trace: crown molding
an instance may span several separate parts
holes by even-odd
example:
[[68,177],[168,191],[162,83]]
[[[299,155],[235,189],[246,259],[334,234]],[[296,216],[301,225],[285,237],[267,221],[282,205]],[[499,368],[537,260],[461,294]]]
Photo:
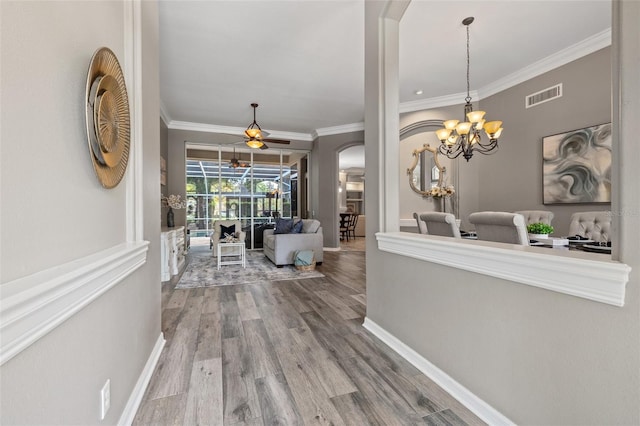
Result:
[[497,80],[484,86],[478,90],[478,100],[488,97],[538,76],[611,45],[611,29],[607,29],[553,54],[513,73]]
[[364,131],[364,122],[357,122],[359,123],[354,123],[343,125],[316,129],[311,135],[312,135],[315,140],[317,137],[354,132],[360,131]]
[[[459,93],[424,99],[400,103],[399,112],[404,113],[424,110],[448,106],[463,104],[467,95],[466,92]],[[478,100],[478,91],[471,91],[470,95],[474,100]]]
[[160,102],[160,117],[168,128],[171,121],[171,119],[167,111],[166,107],[162,101],[161,99]]

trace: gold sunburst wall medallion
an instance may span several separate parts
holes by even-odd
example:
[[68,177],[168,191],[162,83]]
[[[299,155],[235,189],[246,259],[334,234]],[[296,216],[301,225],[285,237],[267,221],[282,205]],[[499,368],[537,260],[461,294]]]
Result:
[[119,184],[125,173],[128,161],[130,146],[130,117],[128,97],[124,77],[118,60],[114,53],[107,47],[102,47],[95,52],[91,60],[88,72],[86,88],[86,126],[91,160],[98,179],[104,188],[113,188]]

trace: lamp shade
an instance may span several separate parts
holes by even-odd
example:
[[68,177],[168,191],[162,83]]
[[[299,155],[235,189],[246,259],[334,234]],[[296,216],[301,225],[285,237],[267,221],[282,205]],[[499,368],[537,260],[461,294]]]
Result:
[[502,121],[493,121],[485,123],[484,128],[485,132],[489,135],[496,133],[501,126],[502,125]]
[[459,122],[459,120],[448,120],[443,122],[444,128],[450,130],[454,130]]
[[259,129],[255,128],[247,128],[249,129],[245,130],[245,134],[250,138],[254,138],[258,137],[258,139],[261,135],[261,133]]
[[440,129],[436,131],[437,138],[441,141],[443,142],[450,136],[451,132],[452,131],[445,128],[444,129]]
[[471,111],[466,114],[466,115],[470,123],[477,123],[482,120],[485,114],[486,114],[485,111]]
[[246,143],[248,146],[252,148],[256,148],[256,149],[261,147],[265,144],[261,141],[256,139],[249,139]]
[[460,135],[467,135],[471,129],[472,123],[468,122],[461,122],[463,123],[459,123],[456,127],[456,132]]

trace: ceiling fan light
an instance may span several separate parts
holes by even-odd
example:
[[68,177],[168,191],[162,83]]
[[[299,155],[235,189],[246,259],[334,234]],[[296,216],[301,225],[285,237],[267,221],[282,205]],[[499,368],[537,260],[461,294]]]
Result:
[[256,139],[251,139],[246,142],[246,144],[251,148],[252,148],[256,149],[261,147],[265,144],[261,141]]
[[250,138],[260,138],[261,136],[261,134],[260,129],[254,128],[247,128],[249,129],[245,130],[245,135]]

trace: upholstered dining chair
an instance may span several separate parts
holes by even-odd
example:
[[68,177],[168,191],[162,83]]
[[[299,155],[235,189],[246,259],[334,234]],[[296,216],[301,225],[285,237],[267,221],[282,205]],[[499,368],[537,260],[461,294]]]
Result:
[[523,210],[521,211],[517,211],[514,213],[520,214],[524,216],[526,225],[534,223],[544,223],[550,225],[552,220],[554,216],[553,212],[544,210]]
[[[246,237],[246,233],[242,229],[242,225],[240,220],[216,220],[213,224],[213,232],[210,237],[210,248],[213,249],[213,256],[217,258],[218,243],[226,237],[223,235],[221,230],[221,226],[228,228],[233,225],[235,226],[234,231],[236,237],[240,242],[244,242]],[[228,250],[232,248],[227,247]],[[224,255],[225,251],[222,252]]]
[[591,211],[589,212],[579,212],[572,214],[569,229],[569,236],[579,235],[588,238],[597,242],[606,242],[610,241],[611,223],[611,213],[608,211]]
[[529,245],[529,240],[527,232],[525,219],[523,215],[515,213],[486,211],[473,213],[469,216],[469,220],[475,227],[478,240],[493,241],[514,244]]
[[423,234],[428,234],[426,225],[420,218],[420,214],[414,211],[413,216],[417,223],[418,229],[418,233]]
[[431,235],[448,236],[448,237],[461,238],[461,235],[458,227],[456,223],[456,219],[454,215],[450,213],[436,212],[429,212],[420,214],[420,220],[426,224],[427,234]]

